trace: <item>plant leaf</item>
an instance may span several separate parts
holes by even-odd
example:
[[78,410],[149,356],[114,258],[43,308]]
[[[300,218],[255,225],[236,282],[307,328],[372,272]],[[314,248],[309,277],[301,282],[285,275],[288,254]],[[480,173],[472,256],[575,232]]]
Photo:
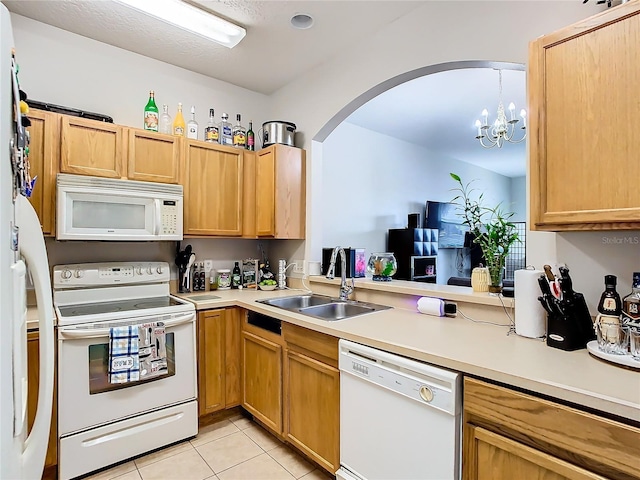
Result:
[[461,181],[461,179],[458,175],[454,173],[450,173],[450,176],[455,180],[459,182]]

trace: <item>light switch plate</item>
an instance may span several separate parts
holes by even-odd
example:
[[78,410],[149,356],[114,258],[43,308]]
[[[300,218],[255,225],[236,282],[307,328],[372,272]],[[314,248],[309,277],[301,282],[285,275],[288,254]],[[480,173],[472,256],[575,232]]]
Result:
[[204,261],[204,267],[205,271],[211,271],[213,268],[213,260],[209,259],[205,260]]

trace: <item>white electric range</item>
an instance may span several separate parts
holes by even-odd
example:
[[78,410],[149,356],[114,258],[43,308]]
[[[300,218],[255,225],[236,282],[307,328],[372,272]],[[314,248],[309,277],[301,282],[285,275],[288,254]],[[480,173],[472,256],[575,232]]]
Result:
[[[124,262],[64,265],[53,267],[54,304],[58,320],[58,397],[59,479],[64,480],[75,477],[197,434],[196,314],[194,305],[169,294],[170,267],[167,262]],[[166,333],[167,374],[135,382],[110,384],[108,372],[110,327],[139,324],[163,321]]]

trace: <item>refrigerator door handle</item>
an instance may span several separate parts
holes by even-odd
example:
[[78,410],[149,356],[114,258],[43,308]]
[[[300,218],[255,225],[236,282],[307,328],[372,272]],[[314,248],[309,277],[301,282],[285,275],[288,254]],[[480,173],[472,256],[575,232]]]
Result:
[[18,195],[15,201],[17,223],[19,227],[20,236],[19,243],[19,250],[27,265],[32,277],[36,294],[39,324],[39,354],[40,358],[39,389],[36,415],[31,432],[26,440],[22,461],[23,473],[23,479],[36,479],[42,476],[48,444],[52,412],[54,381],[54,312],[47,254],[39,219],[34,209],[25,197]]

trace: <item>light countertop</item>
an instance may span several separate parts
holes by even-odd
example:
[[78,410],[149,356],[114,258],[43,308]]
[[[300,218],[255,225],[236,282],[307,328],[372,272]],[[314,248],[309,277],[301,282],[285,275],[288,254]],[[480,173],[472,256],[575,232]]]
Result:
[[[544,341],[517,336],[514,332],[508,335],[508,327],[477,323],[463,318],[435,317],[421,314],[413,310],[394,308],[339,321],[329,322],[259,303],[255,300],[301,294],[304,290],[260,291],[245,289],[179,294],[179,296],[194,302],[198,310],[236,306],[266,314],[297,325],[447,368],[509,385],[635,421],[640,423],[640,371],[621,368],[592,357],[585,349],[569,352],[547,347]],[[202,295],[214,295],[221,298],[205,300]]]

